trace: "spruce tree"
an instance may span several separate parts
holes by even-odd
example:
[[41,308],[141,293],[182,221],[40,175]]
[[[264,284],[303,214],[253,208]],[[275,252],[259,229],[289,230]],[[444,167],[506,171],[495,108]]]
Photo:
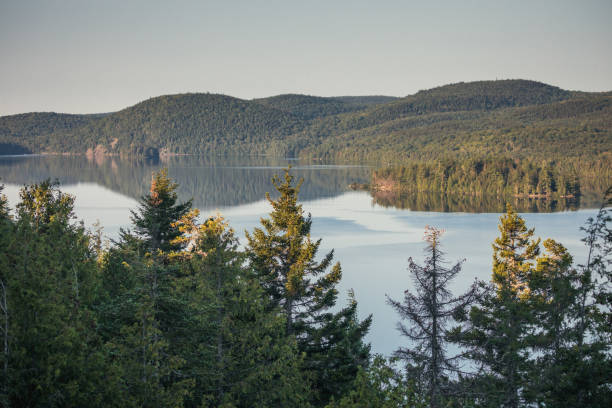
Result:
[[387,297],[387,301],[400,316],[402,320],[407,320],[409,325],[399,322],[398,328],[403,336],[407,337],[411,343],[406,347],[401,347],[393,354],[406,363],[414,372],[418,373],[419,379],[423,384],[432,408],[443,406],[445,396],[450,395],[449,380],[461,370],[458,363],[459,356],[450,357],[447,353],[447,332],[454,316],[473,302],[477,294],[477,288],[475,284],[463,295],[453,297],[448,287],[453,278],[461,271],[461,261],[450,268],[444,266],[445,262],[441,248],[440,238],[443,232],[438,229],[427,226],[424,239],[427,243],[425,265],[421,266],[416,264],[413,259],[409,257],[409,267],[415,287],[415,291],[405,290],[403,303]]
[[177,255],[182,265],[182,277],[176,288],[185,296],[190,320],[185,327],[183,352],[187,361],[186,373],[193,376],[197,381],[193,396],[186,406],[225,406],[248,407],[286,406],[307,406],[306,382],[300,371],[302,359],[294,339],[286,336],[284,320],[277,312],[266,307],[267,301],[262,289],[250,270],[244,267],[244,254],[238,250],[238,240],[223,218],[219,216],[209,218],[201,225],[196,224],[197,210],[182,219],[179,223],[180,229],[186,233],[181,239],[191,243],[189,251]]
[[526,400],[550,406],[563,406],[567,398],[568,385],[574,382],[571,371],[567,365],[573,358],[575,339],[574,333],[575,311],[578,291],[575,286],[579,278],[577,271],[572,266],[572,257],[562,245],[548,238],[543,244],[546,252],[537,258],[537,263],[531,274],[529,282],[529,306],[534,319],[532,333],[527,340],[532,352],[524,385],[524,393]]
[[99,307],[101,319],[101,330],[108,345],[114,354],[121,356],[118,365],[125,388],[132,390],[125,398],[126,403],[142,406],[181,406],[191,391],[194,381],[183,373],[184,362],[175,347],[187,316],[183,301],[175,290],[179,266],[172,262],[173,253],[182,248],[182,242],[178,239],[182,233],[178,225],[178,220],[190,211],[191,201],[177,205],[177,184],[167,177],[167,171],[163,169],[153,175],[149,194],[141,198],[138,210],[131,213],[135,234],[121,229],[121,239],[118,245],[107,252],[103,258],[102,267],[104,300]]
[[[287,168],[283,179],[275,175],[272,181],[280,196],[275,201],[268,193],[266,197],[272,208],[269,218],[261,219],[262,228],[256,228],[252,234],[247,233],[248,244],[247,249],[252,266],[272,305],[279,307],[286,320],[286,333],[297,338],[300,351],[306,353],[305,367],[313,377],[313,386],[319,404],[324,404],[333,395],[338,395],[346,390],[347,385],[352,383],[360,366],[367,365],[370,348],[362,343],[371,323],[371,316],[361,322],[357,321],[352,305],[336,314],[329,311],[335,306],[338,293],[336,286],[340,281],[342,273],[339,263],[332,265],[333,249],[319,261],[315,260],[322,240],[313,241],[309,236],[312,222],[310,214],[306,216],[298,199],[299,190],[303,180],[294,185],[294,178]],[[338,358],[330,359],[321,358],[335,354]]]
[[587,235],[582,239],[588,249],[587,262],[578,268],[579,278],[577,287],[578,299],[575,316],[576,325],[575,330],[576,343],[574,349],[572,372],[576,373],[572,384],[575,391],[565,401],[575,401],[576,405],[600,407],[612,405],[612,359],[610,355],[610,344],[612,344],[612,267],[612,229],[610,225],[612,218],[610,207],[612,206],[612,186],[605,193],[597,215],[589,218],[582,229]]
[[426,395],[421,394],[411,379],[394,368],[394,362],[389,362],[382,356],[376,355],[368,368],[361,368],[350,391],[340,399],[331,402],[326,408],[368,408],[372,407],[383,408],[426,408],[430,406]]
[[492,287],[470,311],[467,324],[463,331],[454,333],[453,337],[459,344],[467,349],[470,357],[480,371],[480,382],[472,386],[480,393],[480,397],[489,406],[516,408],[521,405],[523,398],[521,392],[525,375],[527,371],[530,348],[528,340],[534,319],[530,308],[530,293],[529,281],[539,249],[539,240],[532,240],[534,230],[526,227],[523,219],[508,206],[507,213],[501,217],[499,227],[500,235],[493,244],[493,264]]
[[[131,211],[131,220],[137,237],[143,240],[146,250],[153,253],[157,250],[168,252],[180,249],[175,239],[181,235],[175,223],[191,210],[191,200],[183,203],[177,203],[178,199],[176,191],[178,185],[169,178],[165,168],[153,174],[149,193],[140,199],[138,211]],[[129,235],[126,231],[122,231],[123,241],[129,241]]]
[[13,238],[13,227],[14,225],[10,216],[7,198],[2,193],[4,186],[0,184],[0,346],[1,350],[0,359],[0,372],[2,373],[0,381],[0,406],[8,406],[9,376],[9,359],[10,355],[9,342],[9,321],[8,294],[9,262],[9,254],[8,250]]
[[95,257],[90,245],[90,237],[81,224],[73,223],[74,216],[72,208],[74,198],[61,192],[56,183],[46,182],[24,187],[21,191],[13,233],[7,251],[9,274],[5,276],[5,288],[9,295],[4,307],[8,312],[9,349],[8,362],[8,406],[112,406],[117,383],[112,370],[107,363],[97,331],[93,307],[98,286]]

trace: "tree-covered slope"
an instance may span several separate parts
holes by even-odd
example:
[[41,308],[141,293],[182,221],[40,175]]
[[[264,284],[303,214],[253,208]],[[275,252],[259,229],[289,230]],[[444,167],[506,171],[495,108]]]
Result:
[[282,111],[228,96],[213,94],[182,94],[154,98],[91,123],[71,134],[71,142],[79,140],[82,149],[99,144],[110,146],[117,140],[112,150],[134,154],[143,154],[149,149],[160,150],[164,149],[171,153],[205,153],[250,152],[254,149],[263,149],[273,147],[274,142],[285,136],[303,128],[303,123],[294,116]]
[[[303,135],[295,140],[302,155],[307,156],[354,160],[375,157],[379,160],[398,161],[407,159],[448,156],[481,156],[507,154],[526,157],[555,155],[560,156],[579,156],[592,157],[602,153],[612,151],[612,97],[608,94],[595,94],[542,105],[507,108],[490,111],[477,110],[469,111],[439,112],[417,115],[408,115],[369,126],[355,127],[350,126],[358,121],[357,114],[340,118],[336,121],[319,121],[305,130]],[[304,140],[311,140],[309,144],[299,144]]]
[[269,152],[276,141],[303,128],[303,121],[291,114],[256,103],[223,95],[209,94],[182,94],[153,98],[123,110],[100,117],[80,115],[61,115],[57,118],[51,114],[33,114],[11,116],[0,118],[1,142],[19,144],[34,152],[82,152],[100,145],[103,151],[111,153],[144,154],[154,151],[166,150],[171,153],[205,153],[252,152],[254,148]]
[[538,82],[522,80],[501,80],[452,84],[424,91],[402,98],[373,96],[328,98],[289,94],[248,101],[217,94],[182,94],[153,98],[118,112],[99,116],[47,114],[47,113],[0,117],[0,154],[14,151],[83,153],[90,149],[102,153],[139,155],[164,152],[198,154],[259,154],[373,161],[449,156],[482,156],[503,154],[525,157],[553,155],[595,156],[612,150],[612,93],[572,92]]
[[283,111],[292,114],[301,119],[310,120],[315,118],[327,116],[364,109],[365,105],[352,103],[348,103],[338,99],[298,94],[286,94],[266,98],[256,99],[252,100],[257,103]]
[[362,107],[367,107],[387,103],[391,102],[400,98],[399,97],[380,95],[368,95],[366,96],[336,96],[331,98],[341,101],[347,104],[354,105]]
[[571,98],[573,93],[542,83],[523,80],[501,80],[499,81],[486,81],[452,84],[424,91],[380,105],[376,105],[365,111],[321,121],[315,127],[329,127],[330,121],[341,131],[360,129],[396,120],[409,116],[418,116],[436,113],[474,111],[482,112],[505,108],[553,103]]
[[22,153],[29,152],[39,152],[43,149],[47,151],[50,140],[53,134],[64,134],[74,129],[78,129],[91,122],[100,119],[101,115],[78,115],[47,112],[36,112],[0,117],[0,153],[13,153],[7,150],[9,146],[13,146],[17,150],[23,150]]

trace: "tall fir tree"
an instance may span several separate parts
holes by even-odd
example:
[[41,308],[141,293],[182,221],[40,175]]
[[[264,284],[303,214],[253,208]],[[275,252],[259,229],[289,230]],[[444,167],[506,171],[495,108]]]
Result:
[[467,349],[469,357],[481,371],[480,381],[472,387],[479,395],[485,406],[511,408],[518,408],[524,399],[522,394],[524,377],[528,368],[527,362],[530,350],[528,340],[533,322],[533,316],[530,309],[530,292],[529,281],[539,249],[539,240],[532,240],[534,230],[526,227],[523,219],[508,206],[507,213],[501,217],[499,227],[500,235],[493,244],[493,262],[492,289],[482,296],[479,304],[471,308],[466,326],[461,332],[455,331],[453,338],[459,345]]
[[524,384],[524,394],[527,401],[558,407],[567,406],[569,385],[575,383],[574,374],[567,364],[574,359],[575,346],[574,325],[578,291],[575,286],[579,278],[577,271],[572,266],[572,257],[562,245],[548,238],[543,244],[546,252],[539,257],[529,279],[529,306],[534,317],[533,330],[528,340],[532,352]]
[[[322,240],[312,241],[310,235],[312,221],[310,215],[306,216],[297,198],[303,179],[295,184],[289,168],[285,172],[283,180],[276,175],[272,181],[280,196],[274,201],[268,193],[266,197],[272,208],[269,218],[261,218],[262,228],[256,228],[252,234],[247,233],[248,244],[247,249],[252,266],[272,304],[280,308],[286,319],[286,333],[296,336],[300,351],[306,353],[305,367],[313,378],[313,386],[318,404],[324,405],[331,397],[341,395],[353,381],[360,367],[366,365],[369,359],[369,346],[362,343],[371,323],[371,316],[359,322],[356,318],[353,304],[337,313],[329,311],[335,306],[338,293],[336,287],[342,275],[339,262],[332,266],[333,250],[324,256],[320,262],[315,260]],[[333,359],[325,359],[320,356],[338,355]]]
[[0,368],[2,375],[0,381],[0,406],[8,406],[9,380],[9,359],[10,355],[9,342],[9,320],[8,293],[9,263],[9,254],[8,250],[11,245],[13,237],[13,229],[14,225],[11,218],[7,198],[2,192],[5,186],[0,184],[0,345],[1,349],[0,360]]
[[[190,211],[192,200],[179,204],[176,190],[178,185],[168,177],[167,169],[161,169],[160,171],[153,173],[149,193],[140,199],[139,208],[135,211],[131,211],[131,219],[136,236],[143,240],[147,251],[154,252],[158,249],[165,252],[180,249],[179,242],[175,240],[180,234],[179,228],[173,224]],[[124,230],[122,234],[125,241],[129,238],[128,233]]]
[[6,329],[9,333],[7,368],[8,393],[5,398],[8,406],[113,406],[117,401],[113,396],[117,388],[117,381],[106,360],[100,339],[95,328],[97,323],[93,309],[98,285],[95,256],[90,244],[91,238],[82,225],[73,222],[73,197],[60,192],[57,184],[47,181],[21,189],[13,234],[6,249],[9,274],[2,273],[5,278],[6,302],[3,309],[8,311],[9,320]]
[[440,241],[443,231],[427,226],[424,239],[427,243],[425,265],[421,266],[415,263],[413,259],[409,257],[409,268],[415,287],[415,291],[405,290],[403,302],[396,301],[387,296],[387,301],[400,316],[402,320],[408,320],[408,325],[401,322],[397,325],[400,333],[411,341],[407,347],[401,347],[394,353],[396,357],[405,362],[412,372],[418,373],[419,380],[427,394],[430,406],[434,408],[443,406],[445,400],[452,392],[449,381],[460,373],[460,355],[449,356],[447,352],[448,346],[447,333],[453,320],[453,316],[474,302],[478,291],[475,283],[465,294],[454,297],[448,287],[453,278],[461,271],[461,261],[450,268],[444,266],[445,262]]
[[300,372],[302,359],[294,339],[285,335],[285,320],[275,309],[266,308],[267,301],[262,289],[248,268],[244,267],[245,254],[238,250],[238,241],[233,232],[221,216],[211,217],[199,226],[196,219],[198,212],[194,211],[179,221],[179,228],[185,233],[181,238],[189,249],[175,257],[181,261],[182,271],[177,290],[184,295],[190,318],[183,334],[186,371],[196,379],[195,393],[186,406],[219,406],[252,407],[283,406],[307,406],[307,383]]
[[111,351],[121,357],[116,361],[125,389],[131,390],[125,398],[126,404],[151,407],[164,406],[181,406],[190,394],[195,381],[184,374],[185,361],[179,355],[174,344],[182,323],[186,320],[184,304],[174,289],[179,267],[171,261],[173,254],[182,248],[178,220],[190,211],[191,201],[177,205],[177,185],[167,175],[167,171],[163,169],[153,174],[149,194],[141,198],[138,209],[132,212],[132,222],[135,234],[122,229],[120,242],[105,255],[102,264],[104,300],[99,308],[101,317],[101,330]]

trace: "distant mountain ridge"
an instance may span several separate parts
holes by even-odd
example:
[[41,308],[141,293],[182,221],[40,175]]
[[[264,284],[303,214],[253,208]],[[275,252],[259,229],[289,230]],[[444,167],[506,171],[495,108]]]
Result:
[[329,97],[289,94],[251,100],[244,100],[225,95],[196,93],[161,96],[147,100],[117,112],[97,115],[77,115],[50,113],[31,113],[0,117],[0,155],[12,152],[141,155],[176,154],[262,154],[282,156],[302,156],[341,159],[401,160],[412,157],[483,154],[540,155],[557,154],[565,149],[569,155],[595,155],[610,152],[612,145],[612,94],[568,91],[539,82],[523,80],[499,80],[449,84],[400,98],[380,96]]

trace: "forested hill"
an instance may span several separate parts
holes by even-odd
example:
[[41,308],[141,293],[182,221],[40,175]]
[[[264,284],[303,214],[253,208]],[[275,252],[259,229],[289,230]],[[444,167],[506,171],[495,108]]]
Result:
[[252,101],[290,113],[302,119],[308,120],[321,117],[336,115],[342,113],[358,111],[371,106],[382,104],[398,99],[398,98],[383,96],[327,97],[323,97],[295,94],[286,94],[266,98],[256,99]]
[[165,153],[216,154],[259,154],[353,160],[400,161],[412,158],[502,155],[549,158],[562,155],[588,158],[612,151],[612,93],[572,92],[538,82],[522,80],[501,80],[453,84],[419,92],[403,98],[375,96],[329,98],[290,94],[252,100],[245,100],[217,94],[181,94],[153,98],[118,112],[102,115],[76,115],[37,113],[0,117],[0,154],[20,152],[59,152],[137,155]]

